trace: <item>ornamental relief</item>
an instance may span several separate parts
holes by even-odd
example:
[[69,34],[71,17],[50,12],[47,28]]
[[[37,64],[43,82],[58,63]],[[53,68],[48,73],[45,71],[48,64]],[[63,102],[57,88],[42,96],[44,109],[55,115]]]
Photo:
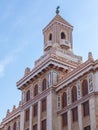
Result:
[[90,73],[88,76],[88,89],[89,93],[93,92],[94,90],[94,83],[93,78],[94,80],[93,75],[94,77],[93,73]]

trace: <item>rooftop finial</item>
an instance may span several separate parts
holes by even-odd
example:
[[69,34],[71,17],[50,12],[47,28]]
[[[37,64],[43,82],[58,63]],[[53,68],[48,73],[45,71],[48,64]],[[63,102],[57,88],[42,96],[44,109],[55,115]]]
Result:
[[57,6],[56,10],[56,14],[59,14],[59,10],[60,6]]

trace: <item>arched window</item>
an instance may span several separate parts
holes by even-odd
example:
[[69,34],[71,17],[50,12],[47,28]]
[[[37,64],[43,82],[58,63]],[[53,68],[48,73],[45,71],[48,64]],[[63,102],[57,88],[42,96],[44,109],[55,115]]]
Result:
[[61,32],[61,39],[66,39],[66,36],[64,32]]
[[46,84],[47,86],[46,82],[47,84],[46,79],[44,79],[42,83],[42,90],[43,92],[46,88]]
[[67,94],[64,92],[62,96],[62,107],[63,109],[66,105],[67,107]]
[[84,96],[88,94],[88,83],[86,79],[84,81],[83,79],[82,86],[82,96]]
[[30,99],[30,90],[28,90],[26,94],[26,101],[29,101]]
[[77,99],[77,89],[75,85],[72,89],[72,102],[75,102]]
[[8,130],[10,130],[10,126],[9,125]]
[[52,34],[50,32],[49,37],[50,42],[52,39]]
[[38,95],[38,85],[35,85],[34,90],[34,96]]
[[16,130],[16,121],[13,126],[13,130]]

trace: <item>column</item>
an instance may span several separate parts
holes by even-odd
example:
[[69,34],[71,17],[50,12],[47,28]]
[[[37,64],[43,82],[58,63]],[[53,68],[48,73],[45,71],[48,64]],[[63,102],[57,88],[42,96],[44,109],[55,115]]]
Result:
[[13,123],[11,121],[10,128],[12,130],[13,130]]
[[29,129],[32,130],[32,106],[30,106],[30,118],[29,122],[30,120],[29,124],[29,126],[30,124]]
[[16,123],[16,130],[19,130],[19,120],[17,120]]
[[24,130],[24,111],[21,111],[20,118],[20,130]]
[[41,127],[40,123],[41,125],[41,101],[39,101],[38,104],[38,125],[37,123],[38,127],[38,130],[40,130],[40,125]]
[[50,93],[47,97],[47,130],[52,130],[52,126],[53,118],[51,118],[55,115],[52,114],[52,92],[50,92]]
[[94,100],[96,99],[92,98],[89,100],[89,106],[90,114],[90,118],[91,130],[96,130],[96,123],[95,110],[95,101]]
[[71,130],[71,124],[72,120],[71,117],[72,119],[71,114],[71,110],[69,110],[68,113],[68,130]]
[[78,118],[79,126],[79,130],[83,130],[83,125],[82,114],[83,116],[82,111],[82,106],[81,103],[78,107]]

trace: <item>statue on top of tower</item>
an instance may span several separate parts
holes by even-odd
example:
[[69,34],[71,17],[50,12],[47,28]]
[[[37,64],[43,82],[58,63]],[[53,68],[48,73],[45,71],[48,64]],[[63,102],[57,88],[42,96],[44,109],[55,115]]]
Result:
[[56,14],[59,14],[59,10],[60,6],[57,6],[56,10]]

